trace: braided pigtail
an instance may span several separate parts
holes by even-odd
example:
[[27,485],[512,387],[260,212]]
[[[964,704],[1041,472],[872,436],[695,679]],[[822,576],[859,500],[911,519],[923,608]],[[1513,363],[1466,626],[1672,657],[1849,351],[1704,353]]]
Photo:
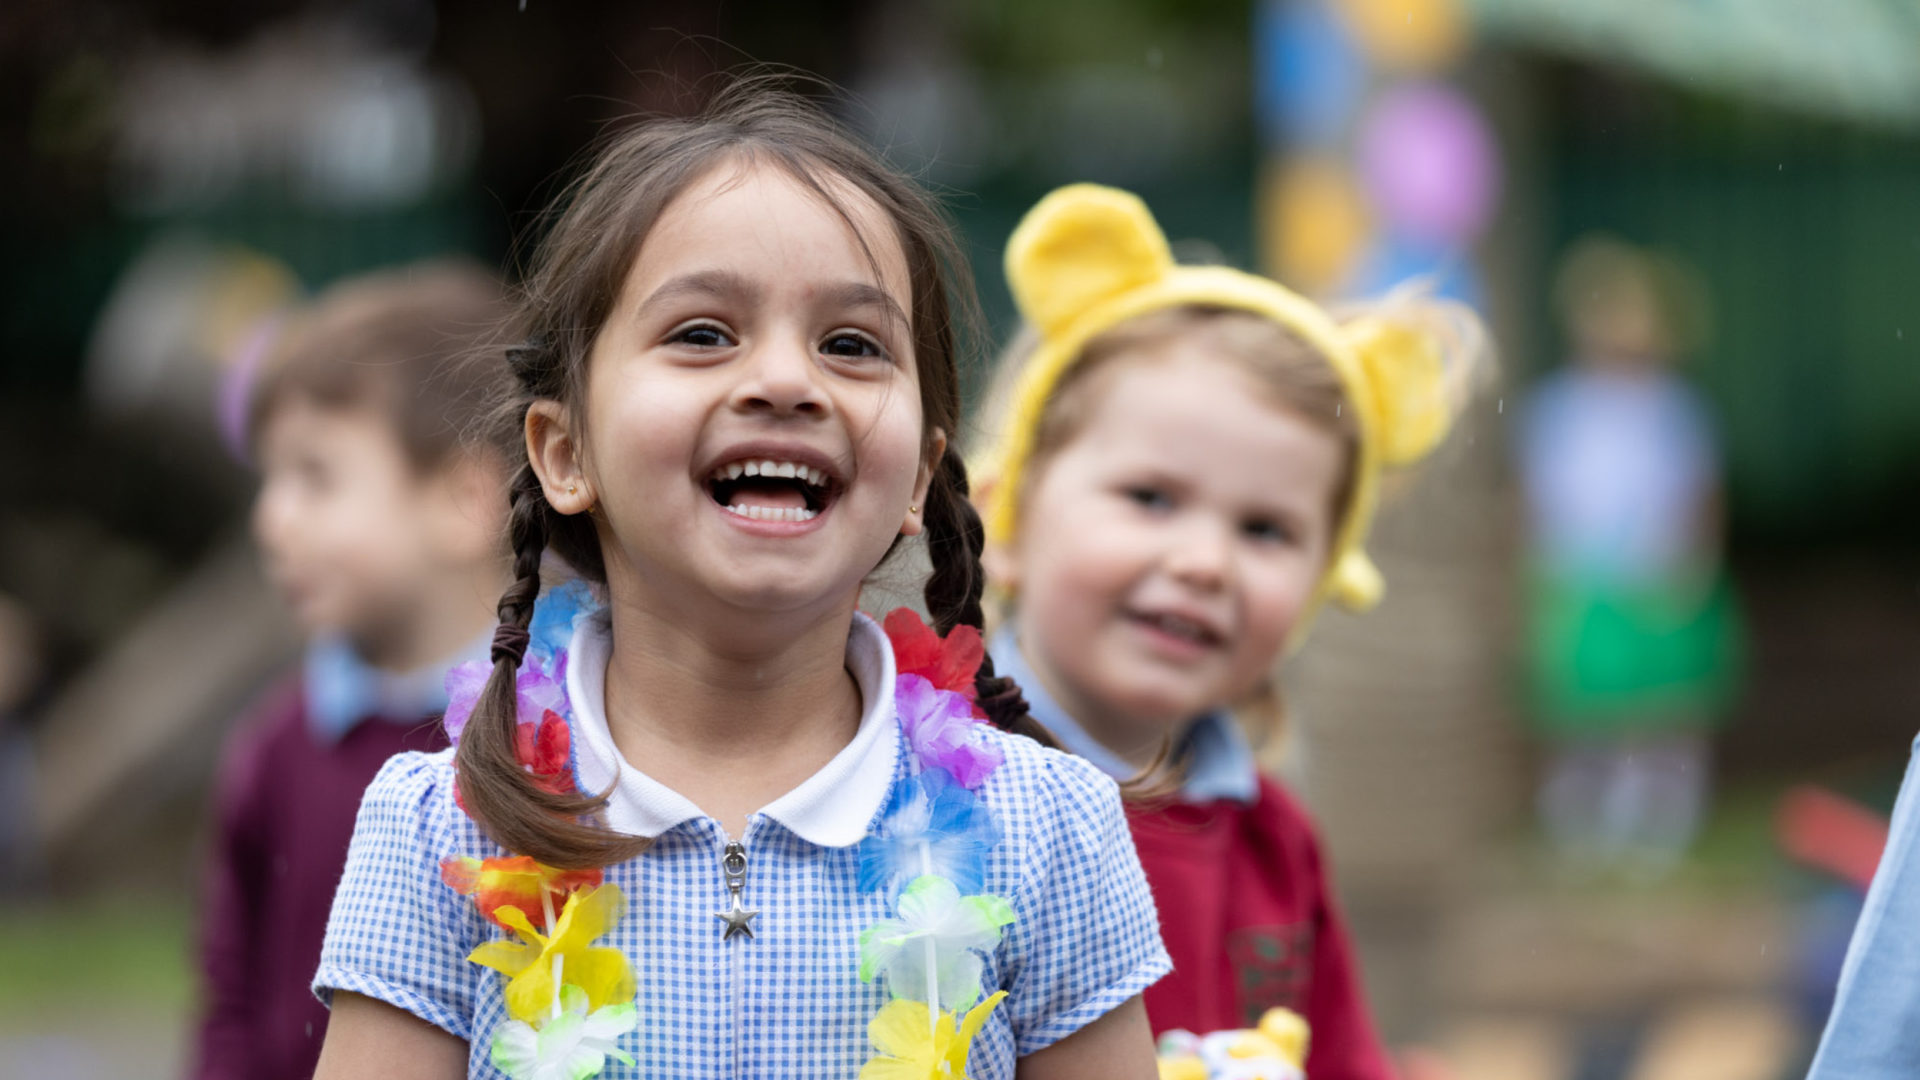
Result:
[[608,804],[606,794],[558,793],[544,789],[515,753],[518,724],[517,677],[529,643],[529,628],[540,587],[540,566],[556,514],[547,503],[534,470],[523,459],[511,485],[509,524],[514,580],[499,600],[491,657],[494,668],[463,731],[456,754],[457,781],[465,811],[500,847],[562,869],[587,869],[624,861],[644,851],[650,841],[582,823],[577,819],[600,812]]
[[[961,456],[950,446],[941,458],[929,488],[925,517],[927,546],[932,572],[922,593],[937,630],[944,634],[961,624],[982,628],[984,623],[982,598],[986,578],[980,560],[985,530],[969,498],[969,484]],[[1061,745],[1045,727],[1031,717],[1019,686],[1012,678],[995,674],[991,654],[984,656],[976,676],[977,701],[990,722],[1000,729],[1032,738],[1044,746],[1059,749]]]

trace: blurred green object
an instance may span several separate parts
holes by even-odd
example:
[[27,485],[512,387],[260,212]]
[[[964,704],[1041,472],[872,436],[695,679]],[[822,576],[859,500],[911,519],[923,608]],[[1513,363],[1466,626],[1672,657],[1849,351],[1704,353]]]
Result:
[[1741,633],[1732,589],[1723,574],[1701,582],[1622,583],[1588,575],[1534,573],[1529,584],[1530,630],[1528,646],[1538,727],[1557,735],[1607,735],[1666,730],[1694,730],[1717,725],[1739,684]]
[[181,1009],[192,1003],[196,987],[189,960],[188,906],[183,899],[151,900],[115,897],[90,899],[75,904],[26,903],[5,912],[8,933],[0,936],[0,1010],[29,1013],[84,1004],[104,1007],[119,1002],[139,1002],[156,1008]]
[[1469,0],[1468,6],[1479,29],[1489,37],[1595,60],[1624,62],[1691,86],[1711,85],[1731,93],[1813,113],[1911,129],[1920,127],[1920,9],[1902,0],[1664,0]]

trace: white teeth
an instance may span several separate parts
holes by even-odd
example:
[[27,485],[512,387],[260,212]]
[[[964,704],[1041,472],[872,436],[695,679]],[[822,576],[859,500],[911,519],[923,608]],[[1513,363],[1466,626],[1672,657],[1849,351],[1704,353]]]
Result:
[[799,522],[810,520],[817,516],[817,512],[807,508],[782,508],[758,506],[746,506],[728,505],[725,509],[736,515],[754,520]]
[[761,460],[731,463],[716,468],[711,475],[712,481],[726,481],[739,479],[743,476],[750,477],[762,476],[780,478],[796,478],[816,488],[824,488],[829,482],[828,476],[823,470],[797,463]]

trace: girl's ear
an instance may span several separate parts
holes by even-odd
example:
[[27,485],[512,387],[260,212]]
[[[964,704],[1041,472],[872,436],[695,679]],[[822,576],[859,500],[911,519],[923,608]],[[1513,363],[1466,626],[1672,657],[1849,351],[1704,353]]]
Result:
[[580,444],[571,429],[569,413],[560,402],[542,398],[529,404],[524,423],[525,438],[530,463],[541,484],[546,501],[563,516],[577,514],[591,508],[597,499],[581,463]]
[[[994,539],[990,530],[981,550],[981,565],[992,586],[1011,592],[1018,587],[1018,559],[1011,542]],[[997,475],[987,475],[978,480],[973,486],[971,498],[984,520],[995,493],[1002,481]]]
[[933,427],[927,440],[927,449],[916,476],[911,505],[903,521],[900,531],[901,536],[913,536],[921,533],[925,526],[925,507],[934,474],[947,450],[948,438],[943,429]]
[[1011,596],[1018,591],[1020,580],[1020,564],[1017,552],[1010,542],[989,540],[982,549],[980,561],[990,586],[1007,596]]

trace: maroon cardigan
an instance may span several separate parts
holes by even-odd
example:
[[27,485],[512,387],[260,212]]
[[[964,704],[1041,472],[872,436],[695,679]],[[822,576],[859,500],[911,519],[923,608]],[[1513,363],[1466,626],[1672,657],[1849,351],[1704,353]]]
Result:
[[1155,1035],[1176,1027],[1198,1032],[1253,1026],[1268,1007],[1286,1006],[1302,1014],[1311,1027],[1306,1073],[1310,1080],[1392,1080],[1396,1072],[1370,1017],[1348,933],[1330,892],[1317,837],[1306,813],[1277,782],[1262,776],[1257,801],[1250,805],[1224,800],[1200,804],[1137,805],[1127,808],[1133,837],[1159,911],[1163,939],[1175,965],[1172,973],[1144,991],[1145,1004]]
[[436,717],[364,720],[331,745],[317,739],[308,726],[300,682],[296,676],[274,689],[250,712],[228,743],[217,783],[214,836],[202,901],[200,953],[207,993],[193,1077],[203,1080],[302,1080],[314,1074],[328,1014],[309,989],[364,788],[388,758],[405,750],[435,750],[447,744]]

